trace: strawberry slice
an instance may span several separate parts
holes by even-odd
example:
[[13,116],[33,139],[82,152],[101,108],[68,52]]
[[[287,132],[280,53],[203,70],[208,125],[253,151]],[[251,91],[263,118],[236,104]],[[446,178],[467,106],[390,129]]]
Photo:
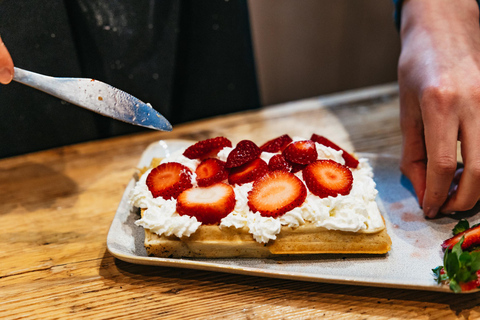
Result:
[[280,154],[276,154],[269,160],[268,167],[270,171],[280,170],[281,171],[291,172],[292,168],[292,164],[286,161],[285,157],[284,156]]
[[168,162],[160,165],[151,170],[146,180],[146,184],[154,198],[161,197],[167,200],[172,199],[176,199],[180,193],[187,189],[192,187],[191,178],[192,172],[188,167],[176,162]]
[[292,168],[290,172],[292,173],[296,173],[303,170],[307,165],[303,165],[294,163],[292,163]]
[[318,143],[323,145],[334,149],[338,151],[343,151],[342,156],[345,161],[345,165],[352,168],[357,168],[359,164],[358,160],[349,153],[328,139],[323,136],[318,135],[316,134],[312,134],[311,140]]
[[235,185],[236,184],[241,185],[250,182],[254,181],[265,174],[268,170],[268,166],[264,160],[258,158],[251,161],[239,167],[232,168],[228,176],[228,180],[231,185]]
[[351,190],[353,182],[353,175],[349,168],[332,160],[317,160],[305,168],[302,172],[305,183],[310,191],[314,194],[322,198],[330,196],[335,197],[338,195],[348,195]]
[[259,157],[261,153],[260,148],[253,142],[249,140],[241,140],[236,146],[230,153],[227,158],[226,167],[229,168],[238,167]]
[[480,270],[478,270],[477,273],[477,279],[475,279],[465,283],[461,283],[459,284],[462,291],[463,292],[465,292],[473,290],[479,287],[480,287]]
[[283,135],[278,137],[274,139],[270,140],[263,144],[260,148],[262,152],[266,152],[275,153],[282,151],[283,151],[288,144],[293,141],[291,137],[289,135],[285,134]]
[[317,159],[318,155],[314,142],[310,140],[303,140],[299,141],[296,141],[289,144],[282,153],[287,161],[303,165],[306,165],[311,163]]
[[212,158],[207,158],[202,161],[198,166],[195,172],[197,177],[197,184],[201,187],[205,187],[224,180],[228,178],[228,172],[225,168],[225,162],[218,159]]
[[248,207],[254,212],[260,212],[261,216],[272,217],[278,217],[295,208],[301,205],[305,200],[307,192],[306,188],[302,181],[292,173],[281,171],[267,172],[263,177],[256,180],[253,185],[252,189],[248,194]]
[[225,147],[232,147],[231,141],[224,137],[217,137],[200,141],[192,145],[185,150],[183,154],[186,157],[190,159],[202,159],[210,157],[216,155],[219,151]]
[[184,191],[178,196],[176,208],[178,213],[182,215],[194,216],[199,221],[205,224],[216,224],[220,222],[220,220],[232,212],[235,206],[235,194],[232,187],[224,183],[217,183],[207,187],[190,188]]
[[475,245],[479,245],[480,243],[480,225],[476,225],[464,231],[459,233],[452,237],[446,240],[442,243],[442,247],[444,250],[448,248],[450,249],[458,242],[459,242],[463,235],[465,237],[461,247],[463,251],[464,250],[467,249]]

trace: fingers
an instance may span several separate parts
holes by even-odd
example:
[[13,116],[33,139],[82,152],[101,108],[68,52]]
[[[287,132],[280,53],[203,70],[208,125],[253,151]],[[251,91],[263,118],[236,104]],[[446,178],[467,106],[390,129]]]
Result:
[[471,120],[466,120],[468,131],[463,131],[462,138],[462,155],[464,159],[464,168],[458,186],[451,196],[442,208],[441,212],[450,213],[456,211],[465,211],[474,207],[476,203],[480,198],[480,152],[479,148],[480,144],[480,127]]
[[11,57],[6,47],[1,38],[0,39],[0,83],[5,84],[6,84],[10,83],[13,78],[14,70],[14,65]]
[[422,100],[426,104],[421,107],[425,129],[425,141],[428,161],[427,163],[426,186],[423,202],[423,209],[426,216],[432,218],[436,216],[440,208],[447,199],[450,187],[452,181],[457,167],[456,154],[456,148],[459,126],[457,117],[452,116],[450,111],[454,109],[456,101],[443,92],[434,92],[434,94],[429,94]]
[[401,94],[400,100],[401,108],[401,125],[403,138],[402,145],[402,153],[400,167],[401,171],[411,182],[417,196],[418,202],[422,204],[424,196],[426,184],[426,153],[423,135],[423,123],[421,117],[420,108],[418,102],[413,95]]

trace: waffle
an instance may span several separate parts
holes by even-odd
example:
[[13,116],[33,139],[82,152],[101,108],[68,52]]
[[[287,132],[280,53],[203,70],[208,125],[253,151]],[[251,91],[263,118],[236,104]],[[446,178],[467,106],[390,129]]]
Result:
[[391,240],[385,228],[375,232],[350,232],[334,230],[318,227],[310,223],[294,228],[283,226],[281,231],[276,240],[263,244],[254,240],[246,228],[239,229],[231,227],[222,229],[215,225],[201,225],[196,232],[189,237],[160,236],[145,228],[145,240],[144,245],[149,256],[176,258],[184,257],[207,258],[227,258],[240,257],[259,258],[272,257],[281,255],[318,254],[385,254],[390,250]]

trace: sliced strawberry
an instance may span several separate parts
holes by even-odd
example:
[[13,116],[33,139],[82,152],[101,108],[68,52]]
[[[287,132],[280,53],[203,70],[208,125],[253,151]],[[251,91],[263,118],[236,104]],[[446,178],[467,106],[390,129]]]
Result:
[[316,134],[312,134],[311,140],[318,143],[323,145],[334,149],[338,151],[343,151],[342,156],[345,161],[345,165],[352,168],[357,168],[359,164],[358,160],[353,156],[349,153],[331,141],[323,136],[318,135]]
[[348,195],[351,190],[353,182],[353,175],[349,168],[332,160],[317,160],[305,168],[302,172],[304,180],[309,190],[314,194],[322,198],[330,196],[335,197],[338,195]]
[[262,152],[266,152],[275,153],[282,151],[283,151],[288,144],[293,141],[291,137],[289,135],[285,134],[283,135],[278,137],[274,139],[270,140],[263,144],[260,148]]
[[292,164],[286,161],[285,157],[284,156],[280,154],[276,154],[269,160],[268,167],[270,171],[275,171],[277,170],[289,172],[292,170]]
[[296,173],[303,170],[307,165],[303,165],[294,163],[292,163],[292,168],[290,172],[292,173]]
[[224,180],[228,178],[228,172],[225,166],[225,162],[218,159],[212,158],[207,158],[202,161],[198,166],[195,172],[196,173],[198,186],[205,187]]
[[480,287],[480,277],[479,279],[480,274],[480,270],[478,271],[477,272],[477,279],[464,283],[460,283],[460,285],[462,292],[470,291]]
[[232,168],[228,176],[228,180],[231,185],[235,185],[236,184],[241,185],[250,182],[254,181],[264,175],[268,170],[268,166],[264,160],[258,158],[239,167]]
[[477,225],[464,231],[459,233],[452,237],[446,240],[442,243],[442,247],[444,250],[448,248],[451,249],[464,235],[464,241],[462,244],[462,250],[464,250],[471,247],[475,245],[479,245],[480,243],[480,225]]
[[146,184],[153,196],[155,198],[160,196],[167,200],[172,199],[176,199],[180,193],[187,189],[192,187],[191,178],[192,172],[188,167],[176,162],[168,162],[160,165],[151,170],[146,180]]
[[248,207],[254,212],[260,212],[261,216],[272,217],[278,217],[295,208],[301,205],[305,200],[307,192],[306,188],[302,181],[292,173],[281,171],[267,172],[263,177],[256,180],[253,185],[252,189],[248,194]]
[[224,183],[217,183],[207,187],[190,188],[184,191],[178,196],[176,208],[178,213],[182,215],[194,216],[199,221],[205,224],[216,224],[220,222],[220,220],[232,212],[235,206],[235,194],[232,187]]
[[282,153],[287,161],[303,165],[306,165],[311,163],[317,159],[318,155],[314,142],[310,140],[302,140],[300,141],[295,141],[291,143],[286,147]]
[[202,159],[216,155],[219,151],[225,147],[232,147],[231,141],[224,137],[217,137],[200,141],[192,145],[185,150],[183,154],[186,157],[190,159]]
[[253,142],[249,140],[241,140],[236,146],[230,153],[227,158],[226,165],[227,168],[239,167],[240,166],[259,157],[261,153],[260,148]]

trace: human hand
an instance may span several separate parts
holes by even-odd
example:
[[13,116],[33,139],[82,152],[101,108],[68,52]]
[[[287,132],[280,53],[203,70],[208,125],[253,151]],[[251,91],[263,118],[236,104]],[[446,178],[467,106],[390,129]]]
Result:
[[[402,46],[398,69],[398,75],[400,95],[400,115],[403,138],[401,166],[402,172],[410,179],[426,216],[432,218],[439,212],[448,213],[472,209],[480,197],[480,42],[479,9],[475,0],[406,0],[403,5],[401,34]],[[454,179],[457,162],[457,140],[461,142],[461,152],[464,163],[463,173],[460,179]],[[457,183],[451,192],[451,185]]]
[[14,70],[14,65],[11,57],[5,45],[0,36],[0,83],[5,84],[6,84],[10,83],[13,78]]

